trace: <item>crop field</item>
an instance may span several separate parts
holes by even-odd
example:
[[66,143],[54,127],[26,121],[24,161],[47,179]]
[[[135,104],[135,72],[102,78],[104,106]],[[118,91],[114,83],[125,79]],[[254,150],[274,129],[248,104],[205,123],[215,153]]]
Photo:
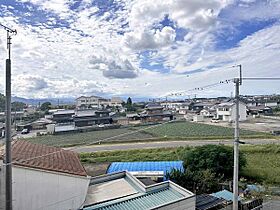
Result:
[[242,173],[243,176],[259,181],[264,181],[269,184],[272,183],[280,185],[280,146],[278,145],[264,145],[262,146],[256,146],[252,147],[252,146],[241,147],[241,151],[243,151],[247,160],[247,165],[245,169]]
[[[81,133],[77,133],[54,135],[50,135],[26,139],[33,142],[49,145],[65,147],[68,146],[74,146],[78,145],[91,144],[95,143],[99,141],[107,142],[134,141],[139,141],[143,140],[147,141],[174,140],[178,140],[215,139],[228,139],[233,137],[234,129],[218,126],[187,122],[174,122],[161,125],[151,126],[139,126],[126,128],[112,129],[98,131],[94,131]],[[246,138],[267,138],[272,135],[264,133],[257,132],[244,130],[241,130],[241,137]]]
[[[251,180],[266,184],[273,184],[280,185],[280,145],[262,145],[260,146],[240,146],[241,150],[245,155],[247,161],[247,165],[241,173],[241,176]],[[171,148],[149,149],[138,150],[116,151],[110,151],[90,153],[84,153],[80,154],[80,158],[82,162],[87,164],[98,163],[121,161],[157,161],[180,160],[183,153],[187,151],[190,147],[180,147],[178,148]]]
[[[234,133],[234,129],[232,128],[223,127],[214,125],[210,125],[197,123],[187,122],[177,122],[175,123],[171,123],[160,126],[150,129],[146,130],[146,132],[148,132],[156,136],[177,137],[207,137],[211,136],[218,137],[232,137]],[[241,130],[240,133],[241,136],[258,135],[265,135],[262,133],[260,133],[252,131],[245,130]]]

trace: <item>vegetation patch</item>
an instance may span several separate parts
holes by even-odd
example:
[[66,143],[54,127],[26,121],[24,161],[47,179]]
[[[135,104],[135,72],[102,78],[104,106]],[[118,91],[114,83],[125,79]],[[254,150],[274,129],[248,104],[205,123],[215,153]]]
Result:
[[[241,172],[241,176],[251,180],[266,184],[273,184],[280,185],[280,145],[243,146],[240,147],[246,160],[247,164],[243,168]],[[89,153],[82,153],[80,156],[82,162],[87,163],[113,162],[118,161],[160,161],[177,160],[181,160],[184,154],[192,148],[190,147],[180,147],[178,148],[170,148],[150,149],[136,150],[116,151],[112,151]]]
[[[98,141],[107,142],[126,142],[149,141],[156,141],[179,140],[203,140],[224,139],[228,139],[233,138],[234,130],[233,128],[230,128],[213,125],[207,125],[198,123],[186,122],[174,122],[155,126],[150,126],[150,127],[142,125],[141,126],[129,127],[114,129],[103,130],[80,133],[75,133],[59,135],[51,135],[43,136],[27,139],[28,140],[35,143],[39,143],[54,146],[58,146],[62,147],[73,146],[98,143]],[[240,134],[242,138],[272,138],[273,136],[269,134],[265,133],[251,131],[245,130],[241,130]]]

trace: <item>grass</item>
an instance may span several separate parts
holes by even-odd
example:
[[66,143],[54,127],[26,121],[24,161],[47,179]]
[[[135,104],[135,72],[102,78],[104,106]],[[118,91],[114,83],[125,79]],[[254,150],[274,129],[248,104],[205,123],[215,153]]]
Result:
[[[105,142],[124,142],[149,141],[155,141],[178,140],[199,140],[203,139],[207,140],[220,139],[229,139],[233,137],[234,129],[230,128],[213,125],[209,125],[197,123],[187,122],[174,122],[161,125],[148,127],[146,126],[140,126],[125,128],[114,129],[98,131],[94,131],[82,133],[77,133],[58,135],[51,135],[43,136],[32,138],[26,139],[35,143],[39,143],[54,146],[61,146],[61,147],[82,145],[87,144],[92,144],[101,140]],[[252,131],[245,130],[241,130],[240,134],[242,138],[269,138],[273,136],[270,134]],[[135,133],[131,133],[133,132],[140,129],[140,131]]]
[[280,145],[262,145],[260,146],[249,146],[241,147],[241,151],[243,151],[245,155],[247,161],[247,165],[245,169],[246,170],[243,170],[241,175],[259,182],[264,182],[268,184],[280,184]]
[[[247,161],[247,165],[241,173],[241,176],[245,177],[251,180],[267,184],[280,184],[280,145],[262,145],[260,146],[241,146],[241,151],[244,152]],[[171,148],[149,149],[138,150],[116,151],[112,151],[89,153],[84,153],[80,154],[80,158],[83,163],[98,163],[105,162],[128,161],[159,161],[176,160],[180,160],[183,153],[187,151],[190,147],[181,147],[177,148]]]

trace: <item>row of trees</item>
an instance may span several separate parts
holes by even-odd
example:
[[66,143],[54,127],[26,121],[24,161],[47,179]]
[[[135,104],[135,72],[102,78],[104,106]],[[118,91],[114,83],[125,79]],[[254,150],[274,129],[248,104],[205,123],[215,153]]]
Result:
[[[12,111],[19,111],[23,110],[26,106],[26,104],[22,102],[18,102],[16,101],[11,103],[11,107]],[[5,97],[4,95],[0,93],[0,111],[3,112],[5,111]]]
[[[184,171],[174,170],[168,175],[169,178],[181,186],[186,188],[198,194],[214,192],[220,190],[220,183],[232,180],[233,172],[233,167],[234,163],[233,158],[233,148],[221,145],[204,145],[206,146],[196,147],[191,149],[187,149],[183,152],[182,157],[183,162],[184,160]],[[241,171],[246,164],[246,160],[243,154],[244,153],[240,153],[240,167]]]

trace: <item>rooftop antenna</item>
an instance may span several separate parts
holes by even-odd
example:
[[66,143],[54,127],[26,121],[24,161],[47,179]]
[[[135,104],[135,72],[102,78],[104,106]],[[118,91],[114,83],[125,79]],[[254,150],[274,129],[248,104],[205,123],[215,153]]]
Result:
[[0,25],[7,33],[7,41],[8,57],[6,60],[6,102],[5,113],[6,117],[5,122],[5,139],[6,137],[5,146],[5,170],[6,168],[5,177],[6,184],[5,187],[5,192],[6,210],[12,210],[12,167],[11,140],[11,35],[16,35],[17,31],[6,26],[0,23]]

